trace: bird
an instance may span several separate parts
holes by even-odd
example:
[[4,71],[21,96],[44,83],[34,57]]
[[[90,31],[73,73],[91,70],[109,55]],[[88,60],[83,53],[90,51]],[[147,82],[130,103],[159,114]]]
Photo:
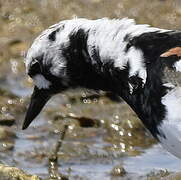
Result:
[[181,88],[179,85],[179,78],[181,71],[181,31],[177,30],[170,30],[158,28],[145,24],[138,24],[132,19],[127,18],[119,19],[115,19],[103,18],[94,20],[82,18],[73,18],[75,19],[65,20],[51,26],[40,34],[33,42],[31,46],[28,50],[25,59],[26,72],[33,80],[34,84],[34,88],[22,128],[26,129],[41,111],[50,98],[56,94],[61,93],[67,90],[81,87],[98,91],[100,90],[113,93],[123,99],[133,110],[149,132],[161,143],[161,145],[178,158],[181,158]]

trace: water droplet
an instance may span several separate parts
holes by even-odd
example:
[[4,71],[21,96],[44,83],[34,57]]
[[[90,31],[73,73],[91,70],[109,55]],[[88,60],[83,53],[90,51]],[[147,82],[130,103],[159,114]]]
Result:
[[13,100],[11,99],[9,99],[8,102],[8,104],[13,104]]
[[8,110],[7,109],[4,105],[2,108],[3,113],[4,112]]

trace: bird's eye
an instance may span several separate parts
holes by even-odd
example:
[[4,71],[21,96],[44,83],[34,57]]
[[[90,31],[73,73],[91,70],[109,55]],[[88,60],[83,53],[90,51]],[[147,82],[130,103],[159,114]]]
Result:
[[28,73],[29,76],[32,77],[37,74],[40,74],[42,72],[41,67],[41,66],[38,60],[34,59],[33,60],[31,63]]

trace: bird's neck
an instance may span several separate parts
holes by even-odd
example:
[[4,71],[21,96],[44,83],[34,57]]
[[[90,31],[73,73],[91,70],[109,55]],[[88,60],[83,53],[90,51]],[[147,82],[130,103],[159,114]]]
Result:
[[145,126],[152,134],[155,138],[160,133],[157,127],[161,124],[165,117],[166,113],[165,107],[162,102],[162,98],[165,94],[165,88],[162,83],[162,69],[161,71],[162,66],[159,61],[157,62],[156,62],[148,68],[147,69],[147,78],[146,83],[143,88],[132,94],[126,92],[122,92],[120,95],[131,107],[134,110]]

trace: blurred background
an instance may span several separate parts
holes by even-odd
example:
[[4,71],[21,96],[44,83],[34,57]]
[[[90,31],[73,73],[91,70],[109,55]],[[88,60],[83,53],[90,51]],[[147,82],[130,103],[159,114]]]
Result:
[[24,55],[35,37],[44,29],[53,24],[65,19],[71,19],[75,17],[83,17],[91,19],[95,19],[104,17],[115,18],[120,18],[127,17],[135,19],[137,23],[143,23],[162,28],[171,29],[181,29],[181,0],[154,0],[150,1],[142,0],[36,0],[0,0],[0,164],[6,164],[10,166],[15,166],[25,171],[30,174],[35,174],[44,179],[49,177],[49,167],[48,158],[59,138],[59,134],[66,123],[68,127],[61,149],[58,154],[59,160],[59,171],[70,179],[91,180],[109,179],[114,180],[122,178],[131,180],[160,179],[161,177],[180,170],[181,164],[180,160],[174,157],[164,150],[151,136],[144,128],[136,116],[122,100],[112,94],[91,92],[84,89],[79,89],[74,91],[70,91],[52,98],[43,111],[27,130],[23,131],[21,129],[32,88],[32,80],[25,74],[24,59]]

